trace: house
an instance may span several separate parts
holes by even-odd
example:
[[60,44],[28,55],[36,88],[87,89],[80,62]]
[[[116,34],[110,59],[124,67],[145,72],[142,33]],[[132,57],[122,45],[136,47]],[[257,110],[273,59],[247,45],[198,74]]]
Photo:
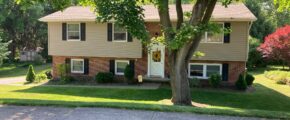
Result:
[[[71,65],[70,71],[72,75],[89,76],[93,77],[99,72],[111,72],[118,76],[123,76],[125,66],[129,63],[134,70],[136,75],[141,75],[147,78],[169,78],[168,64],[166,48],[160,44],[153,45],[149,53],[142,44],[123,29],[112,22],[104,23],[99,23],[95,22],[96,15],[89,7],[73,6],[64,10],[53,13],[40,19],[40,21],[47,22],[48,26],[48,45],[49,53],[53,58],[53,76],[58,77],[56,65],[66,63]],[[248,54],[248,40],[249,32],[252,22],[257,19],[248,9],[244,4],[239,3],[230,5],[226,8],[218,3],[214,10],[211,21],[218,23],[222,27],[230,27],[232,31],[230,34],[222,34],[214,35],[210,32],[206,32],[197,50],[206,53],[204,57],[197,58],[193,57],[188,67],[188,77],[195,77],[206,80],[211,74],[216,73],[221,74],[224,83],[228,85],[233,85],[239,75],[245,71]],[[146,5],[144,8],[146,27],[150,33],[151,37],[162,34],[160,32],[159,17],[157,9],[152,5]],[[174,5],[170,5],[170,16],[173,22],[177,20],[176,13]],[[192,10],[192,5],[183,5],[184,12]]]
[[38,47],[35,49],[27,49],[26,47],[21,50],[20,51],[20,61],[42,61],[43,59],[41,55],[39,54],[42,52],[43,48],[39,47]]

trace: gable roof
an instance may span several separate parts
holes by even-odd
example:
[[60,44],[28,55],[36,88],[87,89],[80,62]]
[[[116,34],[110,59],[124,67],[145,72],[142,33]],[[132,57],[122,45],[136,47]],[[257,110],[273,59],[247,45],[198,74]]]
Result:
[[[56,12],[41,18],[38,20],[45,22],[58,22],[89,21],[95,21],[96,17],[96,15],[94,11],[89,7],[75,6],[71,6],[62,11],[58,11]],[[214,21],[254,21],[257,19],[245,5],[241,3],[236,3],[238,4],[232,4],[227,7],[227,8],[219,4],[216,5],[213,12],[211,20]],[[144,7],[143,5],[144,11],[144,12],[145,18],[144,16],[145,21],[159,21],[159,17],[157,8],[153,5],[145,5]],[[171,20],[176,21],[177,19],[177,14],[175,9],[175,5],[169,5],[169,11],[171,19]],[[184,12],[188,12],[192,10],[193,5],[189,4],[183,4],[182,7]]]

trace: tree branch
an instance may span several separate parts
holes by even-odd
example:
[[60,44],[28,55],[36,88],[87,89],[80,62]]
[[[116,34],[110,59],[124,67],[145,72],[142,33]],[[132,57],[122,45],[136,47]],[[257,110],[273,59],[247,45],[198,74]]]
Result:
[[202,19],[208,3],[210,1],[208,0],[198,0],[194,6],[192,10],[192,15],[190,19],[189,23],[193,25],[197,25]]
[[[172,26],[169,14],[169,9],[168,0],[158,0],[159,5],[158,6],[158,11],[160,18],[161,27],[166,31],[172,28]],[[165,34],[165,39],[167,40],[171,40],[172,38],[172,34],[171,36],[170,32],[164,32]]]
[[177,30],[181,27],[181,23],[182,24],[184,20],[183,19],[183,11],[182,7],[181,0],[176,0],[176,5],[177,19],[177,24],[176,28]]
[[[201,40],[202,34],[198,34],[200,35],[195,36],[195,38],[191,41],[190,42],[188,45],[188,52],[186,57],[185,60],[188,61],[191,59],[193,54],[197,48]],[[206,9],[205,14],[204,12],[203,18],[201,22],[203,24],[207,24],[209,21],[212,15],[214,8],[216,4],[217,0],[212,0],[205,6],[207,6]]]
[[212,15],[214,8],[216,4],[217,0],[211,0],[208,4],[208,6],[206,10],[205,15],[203,17],[202,23],[204,24],[208,22],[209,22],[210,19]]

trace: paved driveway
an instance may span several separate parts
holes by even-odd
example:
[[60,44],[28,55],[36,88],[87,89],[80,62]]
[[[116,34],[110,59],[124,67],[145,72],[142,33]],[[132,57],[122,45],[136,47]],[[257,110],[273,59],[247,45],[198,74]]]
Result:
[[118,109],[106,108],[74,108],[52,107],[40,107],[20,106],[0,106],[0,120],[258,120],[258,118],[237,117],[223,116],[205,115],[185,113],[160,112],[153,111],[131,110]]
[[0,78],[0,84],[10,84],[22,82],[25,82],[25,75],[24,77],[22,76],[20,77],[16,77],[4,78]]

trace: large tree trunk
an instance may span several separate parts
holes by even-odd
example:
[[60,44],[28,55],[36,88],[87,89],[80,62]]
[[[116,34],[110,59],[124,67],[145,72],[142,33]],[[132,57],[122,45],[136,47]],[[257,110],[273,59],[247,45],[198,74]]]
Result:
[[[201,32],[197,34],[192,39],[185,43],[182,47],[175,50],[169,50],[169,59],[170,73],[172,92],[172,97],[171,101],[176,105],[192,105],[191,98],[191,94],[188,77],[187,70],[187,66],[192,57],[192,56],[199,44],[201,37],[203,33]],[[193,7],[192,11],[192,15],[189,21],[189,24],[196,26],[200,24],[207,24],[210,19],[215,5],[218,0],[198,0]],[[158,2],[160,6],[158,10],[160,18],[160,22],[163,30],[164,31],[165,41],[168,42],[174,41],[175,34],[169,31],[172,29],[172,25],[169,14],[168,0],[159,0]],[[177,22],[176,30],[179,30],[183,22],[183,12],[181,2],[181,0],[176,0]]]
[[176,60],[172,57],[169,64],[170,64],[170,73],[171,83],[172,93],[172,97],[171,101],[176,105],[191,105],[191,93],[189,85],[189,83],[187,75],[187,70],[186,65],[187,67],[187,62],[184,61],[180,59]]

